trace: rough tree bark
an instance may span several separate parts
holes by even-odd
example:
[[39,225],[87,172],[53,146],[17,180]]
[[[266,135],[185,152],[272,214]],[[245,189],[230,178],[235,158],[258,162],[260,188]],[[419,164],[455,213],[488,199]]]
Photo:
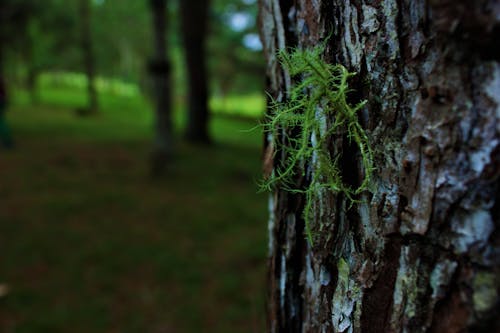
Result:
[[210,143],[210,139],[208,129],[209,114],[208,103],[208,82],[206,64],[206,50],[205,43],[208,25],[208,18],[209,0],[191,0],[189,1],[180,1],[181,25],[181,29],[187,73],[188,91],[188,119],[186,131],[186,138],[190,141],[203,144]]
[[[375,156],[374,189],[359,196],[358,202],[351,206],[344,196],[333,193],[320,193],[312,228],[316,236],[312,246],[305,240],[302,213],[304,197],[277,189],[270,197],[269,244],[269,332],[500,332],[498,304],[500,251],[499,206],[500,123],[500,51],[497,37],[500,30],[500,3],[495,0],[468,1],[462,0],[260,0],[260,26],[267,62],[268,92],[277,101],[285,100],[290,88],[299,78],[291,77],[276,58],[277,51],[287,47],[310,48],[327,39],[324,58],[331,63],[339,63],[359,74],[351,80],[353,102],[367,98],[368,104],[357,116],[368,134]],[[340,135],[332,140],[330,149],[333,156],[342,151],[341,160],[343,181],[356,186],[362,179],[359,152]],[[283,156],[277,151],[272,162],[275,166]],[[273,147],[268,144],[266,156],[272,156]]]
[[156,118],[155,122],[156,128],[156,134],[152,157],[152,175],[158,175],[163,173],[167,163],[171,157],[173,152],[173,148],[172,131],[173,131],[171,109],[172,109],[171,94],[171,70],[167,55],[167,39],[166,28],[167,24],[166,11],[166,0],[150,0],[150,4],[153,17],[153,23],[155,42],[155,55],[149,67],[153,79],[156,101]]
[[80,0],[81,35],[81,45],[83,56],[85,73],[87,77],[87,82],[88,104],[86,109],[81,112],[83,114],[92,114],[97,112],[98,108],[98,98],[95,83],[95,62],[93,48],[91,26],[92,5],[91,0]]

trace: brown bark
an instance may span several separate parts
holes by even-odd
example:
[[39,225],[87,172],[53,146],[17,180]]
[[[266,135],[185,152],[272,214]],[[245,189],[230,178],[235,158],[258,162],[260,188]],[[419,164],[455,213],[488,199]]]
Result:
[[206,144],[210,142],[208,127],[209,116],[208,101],[208,82],[206,64],[206,48],[205,43],[208,25],[208,18],[209,0],[191,0],[189,1],[180,1],[181,24],[182,26],[181,30],[183,43],[187,75],[188,91],[188,119],[186,131],[186,137],[189,141]]
[[[368,106],[357,115],[368,134],[375,157],[373,191],[363,193],[352,207],[344,196],[336,193],[321,193],[314,207],[319,207],[311,224],[316,237],[313,246],[305,240],[302,213],[305,198],[279,189],[270,195],[269,310],[269,332],[487,332],[500,331],[498,303],[500,256],[499,204],[500,136],[500,53],[496,38],[500,25],[500,6],[498,1],[404,0],[260,0],[260,26],[267,62],[268,92],[276,101],[285,101],[290,88],[299,78],[291,78],[276,58],[277,51],[289,47],[310,48],[327,39],[325,61],[342,64],[358,74],[350,83],[356,92],[350,95],[354,103],[367,98]],[[359,152],[340,135],[331,144],[332,154],[341,152],[342,177],[345,183],[358,185],[363,178]],[[274,164],[284,157],[277,151]],[[307,169],[314,173],[314,165],[310,162]]]
[[155,119],[156,134],[152,159],[152,174],[155,176],[163,173],[167,163],[171,157],[173,150],[172,130],[173,131],[172,122],[171,75],[170,63],[167,56],[167,36],[166,31],[167,27],[166,8],[166,0],[150,0],[150,2],[153,18],[153,24],[155,43],[155,55],[150,64],[150,70],[153,80],[156,98],[156,121]]

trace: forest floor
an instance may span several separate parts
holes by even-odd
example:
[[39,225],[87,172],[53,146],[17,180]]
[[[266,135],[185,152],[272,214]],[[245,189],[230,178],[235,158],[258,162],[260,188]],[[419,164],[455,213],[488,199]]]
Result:
[[165,176],[157,181],[149,177],[148,157],[152,140],[150,107],[143,101],[102,96],[102,112],[94,117],[79,118],[74,115],[74,101],[81,97],[71,95],[72,91],[45,91],[42,106],[31,107],[20,98],[11,108],[8,117],[16,139],[16,150],[0,153],[0,289],[8,288],[8,293],[0,297],[0,332],[83,332],[209,332],[265,332],[265,260],[267,248],[266,235],[266,196],[256,194],[256,181],[260,175],[261,133],[240,131],[254,127],[257,120],[233,119],[221,116],[213,117],[212,128],[215,146],[202,148],[179,143],[175,158]]

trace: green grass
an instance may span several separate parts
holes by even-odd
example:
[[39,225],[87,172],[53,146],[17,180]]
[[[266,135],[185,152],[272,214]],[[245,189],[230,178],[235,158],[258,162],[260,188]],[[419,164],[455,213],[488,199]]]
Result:
[[122,97],[110,94],[101,96],[102,111],[96,117],[76,118],[73,110],[85,101],[81,92],[67,88],[63,90],[54,88],[41,90],[42,106],[34,108],[27,104],[25,93],[17,94],[9,116],[18,147],[12,152],[0,151],[0,284],[7,284],[11,290],[7,296],[0,298],[0,332],[229,332],[264,332],[265,305],[266,195],[256,195],[255,181],[260,173],[260,133],[241,131],[255,126],[256,121],[215,116],[211,128],[216,146],[209,148],[200,148],[179,143],[175,160],[164,179],[153,181],[148,176],[148,157],[151,147],[151,108],[140,96]]
[[[84,106],[86,102],[86,97],[85,93],[87,84],[87,80],[85,75],[81,73],[61,72],[46,72],[41,74],[38,80],[38,86],[41,90],[39,94],[41,101],[49,102],[52,105],[56,105],[70,107],[75,107],[75,105]],[[215,114],[222,114],[231,116],[253,118],[262,118],[266,103],[265,96],[260,93],[250,93],[243,95],[213,96],[210,100],[210,109]],[[126,100],[134,106],[140,105],[143,100],[140,94],[140,90],[137,85],[120,81],[120,80],[98,77],[96,80],[96,87],[100,95],[100,103],[110,110],[122,108]],[[174,87],[179,95],[186,94],[181,87]],[[28,103],[28,96],[22,96],[21,99],[24,103]],[[182,97],[177,96],[177,103],[182,103]]]
[[221,97],[217,98],[212,98],[210,104],[211,108],[217,113],[231,115],[246,117],[257,118],[262,116],[266,101],[265,102],[265,97],[261,94],[250,94],[243,96],[228,96],[224,98]]

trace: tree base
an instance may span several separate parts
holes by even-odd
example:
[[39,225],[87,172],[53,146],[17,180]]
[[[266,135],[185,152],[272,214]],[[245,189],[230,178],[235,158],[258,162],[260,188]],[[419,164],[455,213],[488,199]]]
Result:
[[213,143],[211,139],[208,134],[204,134],[194,133],[196,134],[190,133],[186,133],[185,138],[189,143],[202,146],[209,146]]
[[157,178],[163,176],[166,172],[169,165],[172,159],[172,155],[170,152],[158,150],[151,153],[150,164],[151,169],[150,170],[150,176],[153,178]]

